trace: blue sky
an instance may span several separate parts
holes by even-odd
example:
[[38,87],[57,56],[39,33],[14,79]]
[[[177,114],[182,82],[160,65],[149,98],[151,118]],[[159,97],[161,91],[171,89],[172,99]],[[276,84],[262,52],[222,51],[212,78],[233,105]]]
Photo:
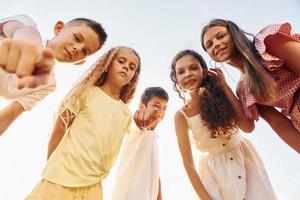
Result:
[[[177,109],[181,107],[182,102],[172,89],[172,85],[169,77],[171,60],[178,51],[188,48],[193,49],[203,54],[208,64],[210,59],[201,48],[199,36],[202,27],[210,20],[214,18],[230,19],[240,25],[244,30],[255,34],[266,25],[286,22],[290,22],[293,27],[293,32],[300,32],[300,2],[296,0],[267,0],[263,1],[255,0],[250,1],[192,0],[181,1],[171,0],[138,1],[132,0],[114,1],[86,0],[63,0],[41,1],[25,0],[21,2],[12,0],[1,4],[0,13],[0,18],[20,13],[29,15],[36,21],[44,39],[52,36],[52,28],[56,21],[60,20],[67,21],[76,17],[85,17],[94,19],[102,23],[109,35],[108,40],[102,49],[93,56],[81,67],[63,64],[57,64],[56,71],[58,84],[57,91],[48,97],[30,112],[23,114],[0,140],[0,199],[15,200],[24,198],[33,188],[40,179],[40,174],[46,162],[46,156],[47,144],[52,126],[54,113],[60,100],[78,77],[104,52],[114,46],[122,44],[132,47],[140,54],[142,61],[141,77],[135,98],[130,107],[133,112],[137,108],[139,97],[144,88],[151,86],[162,86],[170,93],[170,100],[167,115],[156,130],[160,136],[159,140],[161,172],[164,200],[184,199],[193,200],[197,198],[184,170],[177,145],[173,122],[173,115]],[[256,124],[256,129],[250,134],[244,134],[256,147],[264,162],[275,190],[279,197],[284,200],[296,200],[300,195],[300,175],[299,171],[300,165],[299,155],[292,150],[277,137],[263,120],[259,120]],[[116,165],[111,173],[103,183],[105,199],[109,199],[114,182]],[[235,90],[235,82],[239,80],[239,72],[225,65],[227,72],[225,72],[226,78],[231,87]],[[198,152],[194,150],[196,163],[199,156]],[[6,104],[5,100],[0,100],[0,107]]]

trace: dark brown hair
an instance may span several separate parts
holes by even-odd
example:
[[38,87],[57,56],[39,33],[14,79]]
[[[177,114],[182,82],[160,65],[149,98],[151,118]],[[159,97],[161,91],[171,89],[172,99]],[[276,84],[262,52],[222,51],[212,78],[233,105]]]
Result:
[[[219,85],[218,80],[214,77],[205,73],[206,74],[203,80],[201,87],[205,88],[204,92],[201,94],[199,104],[201,119],[211,132],[211,136],[214,138],[219,136],[223,136],[227,137],[237,129],[237,125],[235,121],[236,113],[232,105],[228,99],[226,95]],[[193,56],[200,64],[204,72],[208,70],[205,62],[201,55],[196,52],[192,50],[185,50],[178,53],[174,58],[172,62],[170,76],[173,83],[173,87],[176,92],[178,92],[180,98],[184,99],[182,92],[178,84],[176,76],[176,69],[175,69],[177,61],[184,56],[189,55]]]

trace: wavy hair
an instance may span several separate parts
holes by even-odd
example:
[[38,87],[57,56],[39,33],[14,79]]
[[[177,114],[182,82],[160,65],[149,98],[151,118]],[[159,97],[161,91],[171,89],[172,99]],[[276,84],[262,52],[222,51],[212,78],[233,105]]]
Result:
[[171,66],[171,71],[170,76],[173,83],[173,89],[178,93],[180,98],[184,100],[183,93],[183,89],[179,86],[178,81],[176,77],[176,64],[178,60],[184,56],[189,55],[193,56],[200,64],[204,72],[204,76],[205,76],[201,85],[199,88],[203,89],[204,87],[204,92],[200,95],[199,106],[200,111],[201,119],[211,132],[211,137],[215,138],[218,137],[228,137],[237,130],[237,125],[235,119],[236,113],[232,105],[227,97],[225,93],[220,86],[218,80],[214,77],[208,74],[207,73],[208,69],[206,64],[204,60],[201,55],[196,52],[192,50],[183,50],[176,55],[173,60]]
[[246,35],[253,36],[253,35],[246,32],[241,29],[233,22],[228,20],[218,19],[214,19],[207,24],[201,31],[201,40],[202,48],[206,51],[203,39],[206,32],[210,27],[217,26],[221,26],[227,28],[231,36],[236,47],[237,51],[241,58],[245,71],[246,83],[249,87],[252,94],[261,99],[267,100],[271,100],[275,98],[275,90],[276,84],[272,78],[267,72],[261,63],[261,59],[262,59],[256,50],[253,42],[248,39]]
[[137,52],[133,49],[128,47],[122,46],[112,48],[98,59],[86,73],[79,80],[75,85],[68,93],[64,98],[61,103],[58,110],[59,117],[64,121],[65,125],[67,125],[69,120],[73,118],[72,114],[66,111],[66,119],[62,118],[62,114],[67,110],[65,106],[68,103],[75,105],[77,105],[78,101],[78,97],[90,86],[94,85],[96,86],[100,86],[104,84],[106,80],[107,76],[107,71],[111,66],[113,61],[116,57],[118,52],[122,49],[128,49],[132,51],[137,57],[139,61],[136,72],[128,84],[124,85],[121,89],[120,94],[120,98],[123,102],[127,104],[130,102],[134,95],[136,88],[140,72],[140,58]]

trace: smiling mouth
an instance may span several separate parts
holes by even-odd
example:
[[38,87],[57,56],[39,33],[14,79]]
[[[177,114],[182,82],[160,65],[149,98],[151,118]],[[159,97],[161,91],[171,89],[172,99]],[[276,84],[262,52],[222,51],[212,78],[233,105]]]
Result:
[[227,48],[225,47],[223,48],[218,50],[216,53],[217,56],[220,56],[224,55],[225,51]]
[[70,52],[65,48],[64,48],[68,55],[70,60],[72,60],[72,57]]
[[192,79],[193,80],[189,80],[185,82],[185,86],[186,85],[192,84],[196,82],[196,80]]

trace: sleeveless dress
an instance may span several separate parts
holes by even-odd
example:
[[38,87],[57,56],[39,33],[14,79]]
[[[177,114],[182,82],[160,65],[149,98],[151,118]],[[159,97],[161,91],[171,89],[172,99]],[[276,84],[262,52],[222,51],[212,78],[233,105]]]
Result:
[[199,114],[192,117],[188,117],[183,110],[180,110],[187,122],[189,128],[192,132],[192,144],[201,152],[206,152],[206,155],[201,157],[199,164],[199,176],[205,188],[213,200],[261,200],[276,200],[277,198],[275,193],[272,187],[263,163],[257,152],[252,144],[238,132],[232,134],[230,138],[212,138],[209,129],[204,125]]

